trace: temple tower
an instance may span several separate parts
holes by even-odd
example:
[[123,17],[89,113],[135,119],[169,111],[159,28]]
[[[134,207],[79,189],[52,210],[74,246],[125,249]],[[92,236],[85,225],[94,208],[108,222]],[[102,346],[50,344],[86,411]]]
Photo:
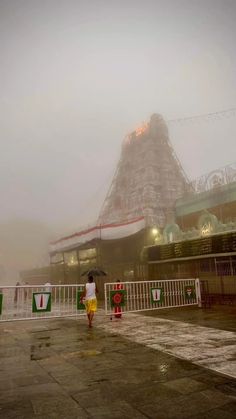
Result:
[[116,223],[133,219],[140,216],[145,216],[147,226],[156,225],[160,227],[164,226],[173,212],[175,200],[184,194],[188,188],[188,180],[178,159],[170,143],[168,133],[168,129],[162,117],[158,113],[151,116],[150,121],[129,134],[123,141],[121,155],[115,174],[101,210],[99,217],[99,224]]

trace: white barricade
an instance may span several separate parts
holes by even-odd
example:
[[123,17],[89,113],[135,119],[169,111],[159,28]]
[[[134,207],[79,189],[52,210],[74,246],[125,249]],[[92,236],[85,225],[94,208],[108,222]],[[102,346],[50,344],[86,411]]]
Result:
[[199,279],[172,279],[174,280],[151,281],[137,281],[113,283],[104,283],[105,299],[105,311],[107,315],[117,314],[122,313],[143,311],[175,307],[180,307],[184,306],[197,305],[201,306],[201,297],[200,292]]
[[0,290],[0,322],[5,321],[49,318],[62,317],[76,316],[85,314],[85,307],[80,304],[80,297],[81,293],[84,289],[84,284],[60,285],[52,285],[48,283],[44,285],[30,286],[31,285],[17,286],[2,286]]

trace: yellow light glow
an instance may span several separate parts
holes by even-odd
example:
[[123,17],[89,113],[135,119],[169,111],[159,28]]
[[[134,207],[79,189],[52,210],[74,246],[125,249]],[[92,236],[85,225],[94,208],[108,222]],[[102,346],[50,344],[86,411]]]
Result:
[[135,130],[136,136],[138,136],[142,134],[147,130],[148,125],[149,124],[145,123],[143,125],[139,127]]
[[158,233],[158,229],[157,228],[153,228],[152,231],[152,233],[155,237]]

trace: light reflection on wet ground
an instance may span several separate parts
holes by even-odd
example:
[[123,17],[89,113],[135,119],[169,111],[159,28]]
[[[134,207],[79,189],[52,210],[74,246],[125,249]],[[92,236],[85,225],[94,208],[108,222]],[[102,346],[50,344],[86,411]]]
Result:
[[[207,311],[194,308],[188,309],[166,310],[162,310],[136,314],[128,314],[123,322],[116,322],[112,325],[108,323],[100,326],[108,332],[115,329],[120,335],[138,343],[143,344],[149,347],[178,357],[221,373],[227,374],[231,377],[236,378],[236,364],[235,360],[236,352],[236,333],[232,329],[234,324],[234,330],[236,325],[234,313],[234,308],[221,308],[215,312],[215,319],[214,316],[214,310]],[[220,330],[209,326],[211,323],[216,324],[215,320],[216,318],[221,328]],[[209,327],[204,327],[204,318]],[[178,319],[187,319],[184,321],[178,321]]]

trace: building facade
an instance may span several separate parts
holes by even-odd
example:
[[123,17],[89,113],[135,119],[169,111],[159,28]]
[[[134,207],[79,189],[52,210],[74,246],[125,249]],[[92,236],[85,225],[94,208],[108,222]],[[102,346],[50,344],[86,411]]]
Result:
[[156,237],[154,245],[146,249],[146,258],[148,262],[148,279],[163,279],[199,277],[208,293],[218,302],[225,300],[231,301],[236,299],[236,182],[230,181],[216,184],[206,190],[183,197],[177,200],[175,208],[175,223],[166,225],[162,232]]

